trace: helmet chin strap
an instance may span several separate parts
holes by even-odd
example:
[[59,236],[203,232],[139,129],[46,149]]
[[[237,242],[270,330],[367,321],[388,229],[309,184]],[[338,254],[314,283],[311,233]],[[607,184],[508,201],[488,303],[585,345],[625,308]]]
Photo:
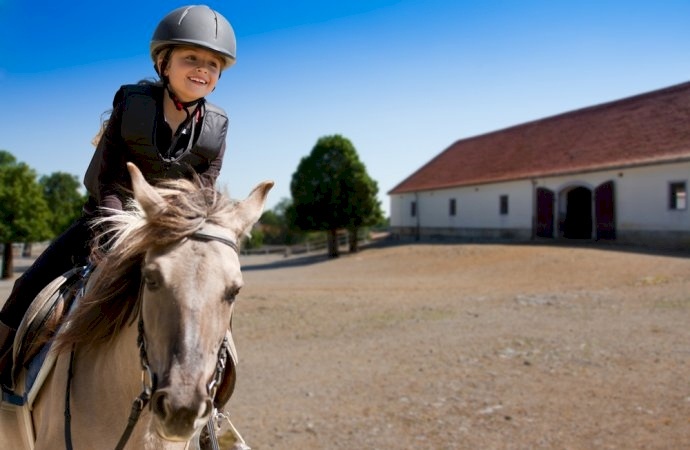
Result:
[[182,102],[174,93],[170,88],[169,84],[166,79],[165,88],[167,92],[169,97],[174,103],[175,107],[178,111],[182,111],[184,109],[189,117],[189,113],[188,108],[192,106],[196,105],[203,99],[201,98],[188,102]]

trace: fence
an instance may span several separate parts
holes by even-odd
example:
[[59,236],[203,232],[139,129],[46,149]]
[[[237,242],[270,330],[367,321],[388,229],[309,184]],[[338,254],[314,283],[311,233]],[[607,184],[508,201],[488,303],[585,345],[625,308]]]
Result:
[[[305,243],[297,244],[289,246],[285,245],[266,245],[256,249],[242,249],[242,255],[258,255],[281,254],[287,257],[293,255],[304,254],[326,250],[328,246],[327,236],[323,236],[307,240]],[[349,237],[347,231],[337,233],[338,243],[339,247],[349,248]],[[366,237],[358,241],[365,243],[369,241]]]

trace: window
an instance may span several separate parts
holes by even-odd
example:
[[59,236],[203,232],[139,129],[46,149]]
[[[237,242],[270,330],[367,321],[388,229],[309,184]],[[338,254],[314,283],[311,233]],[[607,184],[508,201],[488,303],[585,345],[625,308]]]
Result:
[[685,210],[687,207],[687,191],[685,182],[673,182],[669,184],[669,208],[672,210]]
[[456,198],[455,200],[454,198],[449,200],[449,215],[452,216],[456,216]]
[[416,203],[414,200],[410,205],[410,213],[411,217],[416,217]]
[[500,214],[503,215],[507,215],[509,210],[508,195],[501,195],[500,198]]

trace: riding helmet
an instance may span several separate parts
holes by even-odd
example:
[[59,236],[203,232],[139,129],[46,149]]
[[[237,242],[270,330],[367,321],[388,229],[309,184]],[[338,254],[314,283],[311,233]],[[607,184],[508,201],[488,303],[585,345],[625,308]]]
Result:
[[157,64],[157,56],[161,50],[172,45],[190,45],[204,48],[220,54],[225,61],[224,68],[228,68],[236,62],[236,42],[234,30],[229,22],[221,14],[205,5],[191,5],[178,8],[169,13],[160,21],[153,34],[150,45],[150,53],[155,65]]

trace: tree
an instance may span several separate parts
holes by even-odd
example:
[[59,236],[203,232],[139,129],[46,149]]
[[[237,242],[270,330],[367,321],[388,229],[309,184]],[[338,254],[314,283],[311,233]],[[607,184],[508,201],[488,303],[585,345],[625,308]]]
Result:
[[302,230],[327,231],[328,237],[328,253],[331,258],[339,256],[337,237],[337,230],[345,228],[355,237],[354,247],[351,241],[350,251],[357,251],[356,237],[357,231],[362,226],[376,223],[382,216],[380,205],[376,198],[378,191],[377,185],[368,175],[351,141],[340,135],[333,135],[320,138],[309,155],[301,160],[296,171],[293,175],[290,188],[294,203],[286,212],[296,226]]
[[264,232],[264,243],[274,245],[292,245],[301,242],[305,239],[305,234],[291,225],[295,222],[290,220],[289,215],[292,205],[292,200],[288,198],[284,198],[271,210],[265,211],[259,221]]
[[34,170],[24,163],[18,163],[14,156],[4,150],[0,150],[0,240],[4,245],[2,273],[2,279],[12,278],[13,269],[13,242],[27,242],[43,240],[51,236],[48,221],[50,217],[50,211],[37,180],[37,176]]
[[251,231],[250,236],[246,238],[244,238],[243,243],[243,247],[247,249],[254,249],[262,247],[264,244],[264,233],[260,227],[254,226]]
[[48,176],[42,176],[38,181],[42,188],[44,197],[51,208],[51,217],[49,222],[49,226],[53,236],[57,236],[67,229],[82,213],[83,206],[86,200],[85,195],[80,193],[81,184],[78,178],[74,175],[62,172],[55,172]]

